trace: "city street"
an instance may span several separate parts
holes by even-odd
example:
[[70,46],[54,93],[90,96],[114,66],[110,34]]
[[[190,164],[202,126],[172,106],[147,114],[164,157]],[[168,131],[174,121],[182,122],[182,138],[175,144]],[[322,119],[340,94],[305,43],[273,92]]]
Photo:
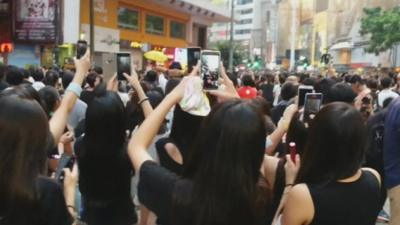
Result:
[[400,137],[400,0],[75,0],[0,0],[0,225],[66,225],[75,224],[98,225],[293,225],[317,224],[400,225]]

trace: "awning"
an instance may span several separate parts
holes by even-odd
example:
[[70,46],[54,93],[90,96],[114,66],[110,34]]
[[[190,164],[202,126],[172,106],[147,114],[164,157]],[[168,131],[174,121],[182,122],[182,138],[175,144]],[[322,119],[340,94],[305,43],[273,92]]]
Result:
[[348,49],[352,49],[354,47],[353,43],[349,42],[340,42],[335,44],[328,50],[337,50]]
[[205,0],[152,0],[152,1],[166,6],[167,7],[171,7],[176,10],[190,14],[194,16],[201,17],[205,18],[213,22],[230,22],[230,10],[216,6]]

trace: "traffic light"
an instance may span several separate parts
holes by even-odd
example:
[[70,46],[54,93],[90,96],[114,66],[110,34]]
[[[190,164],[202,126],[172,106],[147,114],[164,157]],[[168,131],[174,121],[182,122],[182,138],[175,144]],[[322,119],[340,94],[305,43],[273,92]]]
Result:
[[9,53],[13,52],[13,50],[14,48],[12,43],[1,43],[0,46],[0,53]]

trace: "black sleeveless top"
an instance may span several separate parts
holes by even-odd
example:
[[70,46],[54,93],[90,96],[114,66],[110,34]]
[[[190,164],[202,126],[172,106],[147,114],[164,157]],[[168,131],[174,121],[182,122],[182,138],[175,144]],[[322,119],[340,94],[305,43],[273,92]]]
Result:
[[335,182],[324,185],[307,185],[311,195],[315,211],[313,220],[309,225],[351,225],[355,224],[366,225],[375,225],[376,219],[380,209],[379,203],[380,195],[380,186],[378,180],[374,174],[369,171],[362,171],[361,177],[356,181],[349,183],[343,183]]

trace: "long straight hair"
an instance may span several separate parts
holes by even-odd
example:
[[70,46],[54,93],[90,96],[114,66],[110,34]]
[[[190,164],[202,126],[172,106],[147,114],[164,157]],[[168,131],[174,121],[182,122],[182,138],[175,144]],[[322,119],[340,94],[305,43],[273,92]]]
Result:
[[[266,127],[264,117],[261,111],[250,101],[234,100],[217,105],[203,123],[197,138],[197,142],[191,153],[184,172],[184,178],[175,185],[175,195],[173,196],[174,212],[180,220],[175,224],[183,224],[188,221],[197,225],[260,224],[266,211],[267,191],[259,187],[260,175],[260,170],[263,159],[265,147]],[[195,218],[185,218],[190,214],[183,214],[190,209]]]
[[38,197],[37,186],[37,178],[44,170],[46,163],[46,147],[49,134],[49,130],[47,118],[40,105],[35,100],[27,99],[27,94],[22,92],[6,96],[0,96],[0,191],[0,217],[3,217],[2,222],[16,224],[37,224]]
[[351,105],[344,103],[332,103],[325,106],[316,116],[312,122],[309,129],[308,140],[306,144],[305,150],[301,157],[302,159],[302,164],[298,175],[297,182],[302,183],[310,183],[323,185],[332,182],[353,176],[361,166],[364,155],[366,140],[366,129],[361,114]]

